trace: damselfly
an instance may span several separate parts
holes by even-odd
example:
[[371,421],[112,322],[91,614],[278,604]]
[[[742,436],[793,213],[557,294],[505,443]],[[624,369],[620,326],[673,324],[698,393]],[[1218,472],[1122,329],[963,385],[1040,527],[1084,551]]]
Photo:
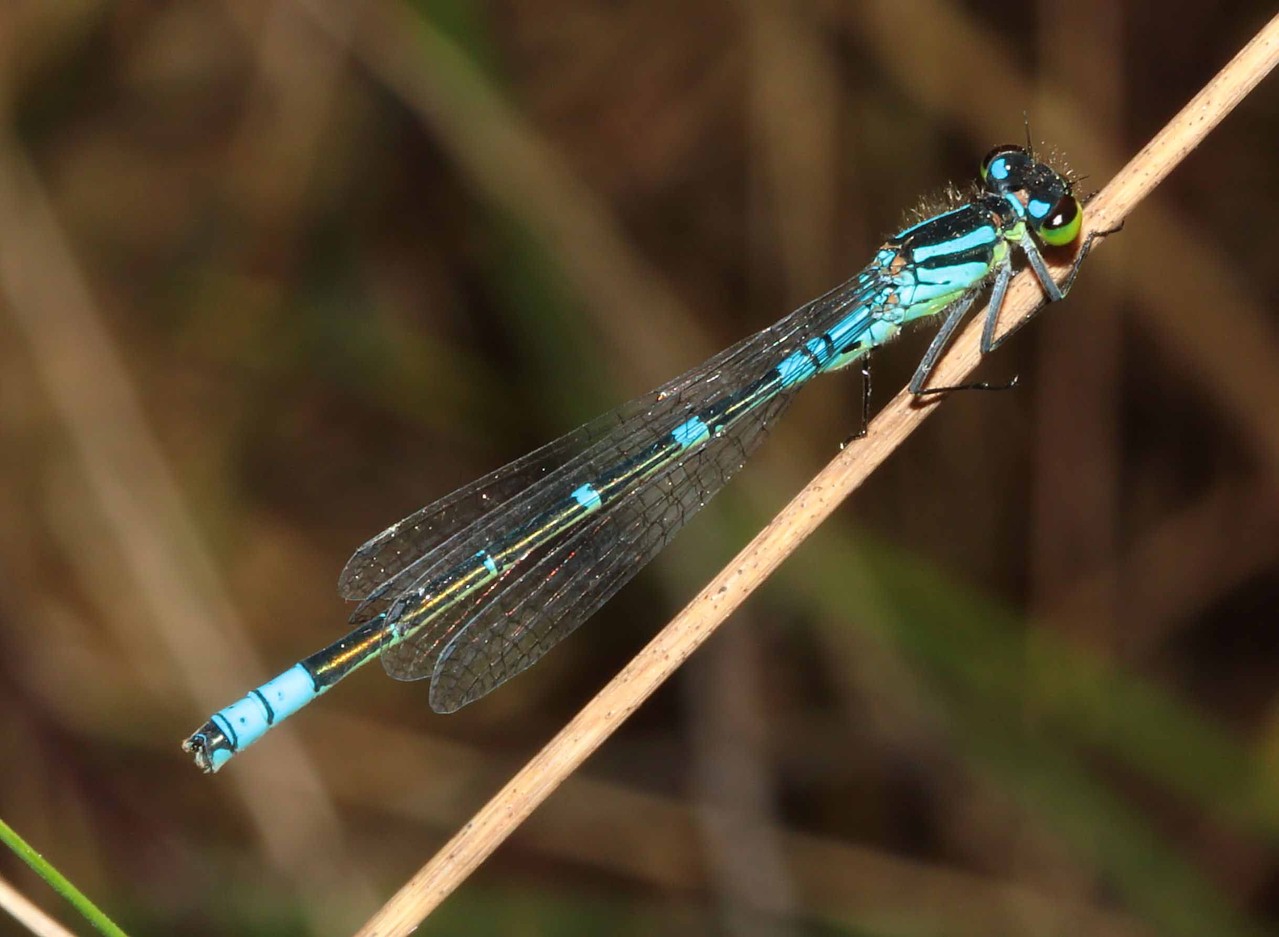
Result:
[[217,713],[182,745],[202,769],[212,771],[360,666],[379,656],[388,674],[404,681],[431,677],[430,704],[437,712],[450,713],[483,696],[539,659],[627,583],[736,472],[801,386],[818,373],[844,368],[895,337],[911,321],[942,315],[942,324],[908,385],[916,395],[938,392],[924,384],[951,335],[986,285],[992,286],[982,340],[984,354],[1010,335],[995,336],[999,313],[1013,270],[1013,248],[1022,251],[1049,300],[1060,300],[1069,289],[1095,235],[1085,238],[1066,281],[1058,288],[1041,257],[1040,246],[1069,246],[1079,238],[1083,211],[1068,178],[1036,159],[1028,147],[996,147],[982,162],[980,183],[949,207],[889,238],[866,268],[844,284],[659,388],[453,493],[383,531],[354,552],[338,580],[342,596],[360,603],[351,618],[354,630]]

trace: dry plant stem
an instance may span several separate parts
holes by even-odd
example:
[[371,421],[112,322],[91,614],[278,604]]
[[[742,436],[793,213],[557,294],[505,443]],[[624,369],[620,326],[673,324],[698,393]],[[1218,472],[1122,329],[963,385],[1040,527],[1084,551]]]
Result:
[[[813,479],[780,514],[484,807],[358,933],[363,937],[409,934],[449,894],[697,648],[729,614],[869,476],[933,410],[934,403],[921,404],[905,390],[896,396],[872,423],[866,438],[845,450]],[[1272,69],[1279,58],[1279,19],[1278,15],[1088,204],[1085,234],[1114,228]],[[962,331],[937,369],[934,380],[937,386],[962,383],[979,361],[980,314]],[[1014,322],[1034,313],[1044,299],[1032,275],[1018,276],[1006,299],[1004,315]],[[1067,268],[1058,265],[1053,272],[1060,278]]]
[[75,935],[49,916],[4,879],[0,877],[0,908],[36,937],[75,937]]

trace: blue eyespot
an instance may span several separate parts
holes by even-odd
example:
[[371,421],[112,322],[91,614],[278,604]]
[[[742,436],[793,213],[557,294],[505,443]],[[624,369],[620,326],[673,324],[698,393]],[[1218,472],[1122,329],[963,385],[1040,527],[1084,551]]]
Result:
[[1016,170],[1016,166],[1025,162],[1028,153],[1022,148],[1012,144],[1006,144],[993,148],[983,159],[981,165],[981,173],[983,180],[990,182],[1003,183],[1010,179]]

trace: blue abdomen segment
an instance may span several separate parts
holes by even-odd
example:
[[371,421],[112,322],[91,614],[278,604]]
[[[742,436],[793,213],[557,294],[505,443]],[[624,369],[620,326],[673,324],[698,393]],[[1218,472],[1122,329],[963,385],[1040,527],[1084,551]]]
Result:
[[594,486],[587,484],[583,484],[571,493],[571,496],[576,503],[588,511],[590,511],[600,508],[602,501],[601,496]]
[[784,358],[775,369],[782,388],[787,388],[806,380],[826,367],[834,355],[835,343],[828,333],[808,341],[796,351]]
[[215,771],[237,752],[252,744],[277,722],[294,713],[318,696],[323,690],[317,688],[314,678],[300,662],[251,692],[245,697],[221,710],[210,718],[210,724],[226,736],[227,746],[209,749],[209,770]]
[[710,429],[702,419],[695,417],[679,425],[672,432],[672,437],[680,448],[685,448],[699,444],[710,437]]
[[215,714],[196,732],[183,742],[183,749],[192,755],[200,769],[214,773],[236,754],[255,742],[271,728],[309,703],[346,676],[401,640],[396,631],[395,623],[382,614],[360,626],[343,638],[300,662]]
[[866,326],[871,318],[871,308],[864,305],[839,322],[827,333],[833,346],[842,354],[849,352],[852,346],[864,337]]
[[787,388],[812,376],[817,370],[811,356],[802,351],[796,351],[781,361],[776,369],[782,387]]

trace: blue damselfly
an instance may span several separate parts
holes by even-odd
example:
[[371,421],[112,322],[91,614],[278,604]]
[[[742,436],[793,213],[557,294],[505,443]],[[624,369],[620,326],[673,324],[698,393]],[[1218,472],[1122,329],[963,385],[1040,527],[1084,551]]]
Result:
[[403,680],[431,678],[430,703],[437,712],[455,712],[525,669],[576,628],[633,577],[737,471],[796,393],[813,375],[846,367],[895,337],[911,322],[940,315],[942,323],[910,381],[910,391],[921,395],[954,388],[926,388],[927,378],[959,322],[988,284],[992,293],[982,338],[983,353],[995,349],[1009,335],[995,336],[999,313],[1013,270],[1014,248],[1023,253],[1050,301],[1064,298],[1095,236],[1086,238],[1062,287],[1050,277],[1039,246],[1066,247],[1078,240],[1084,215],[1069,178],[1037,160],[1028,147],[1009,145],[993,149],[982,162],[980,183],[946,207],[888,239],[868,266],[850,280],[676,379],[424,508],[382,532],[355,551],[339,578],[340,594],[360,603],[351,618],[355,630],[223,709],[183,743],[204,771],[212,771],[360,666],[379,656],[389,674]]

